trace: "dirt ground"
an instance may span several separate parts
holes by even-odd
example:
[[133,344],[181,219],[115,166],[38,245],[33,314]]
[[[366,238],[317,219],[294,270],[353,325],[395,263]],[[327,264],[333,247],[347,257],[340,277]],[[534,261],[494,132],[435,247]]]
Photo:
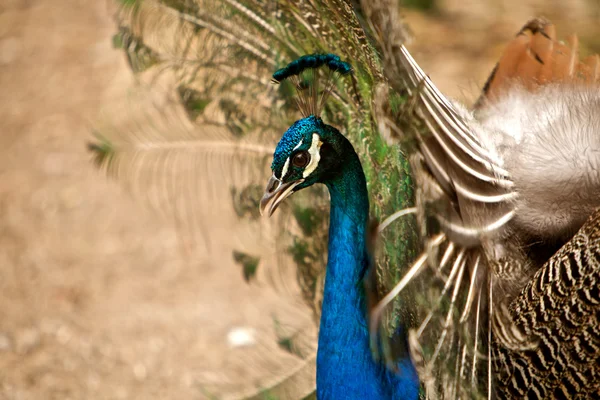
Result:
[[[141,206],[116,183],[109,181],[93,167],[85,147],[99,110],[123,97],[134,81],[122,54],[112,49],[112,7],[103,1],[52,0],[1,0],[0,5],[0,399],[172,399],[208,398],[214,387],[235,391],[240,378],[253,378],[250,372],[233,368],[250,346],[259,347],[274,332],[263,316],[282,309],[273,293],[242,284],[229,255],[220,254],[218,250],[192,262],[181,254],[173,226]],[[474,99],[504,44],[530,16],[542,13],[556,20],[560,33],[580,32],[587,49],[600,50],[595,27],[600,15],[600,2],[591,0],[565,1],[470,2],[445,0],[436,16],[425,16],[411,11],[407,18],[418,40],[410,47],[423,66],[446,93],[470,101]],[[255,344],[235,348],[227,338],[239,328],[258,333]],[[296,361],[283,355],[278,368],[290,368]],[[239,302],[240,298],[252,298],[253,302]]]

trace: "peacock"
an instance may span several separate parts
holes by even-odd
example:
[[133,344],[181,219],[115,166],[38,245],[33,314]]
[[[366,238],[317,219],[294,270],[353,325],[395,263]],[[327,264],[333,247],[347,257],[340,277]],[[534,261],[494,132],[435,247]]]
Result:
[[[329,93],[318,93],[319,82],[312,81],[308,89],[302,76],[304,71],[311,70],[312,76],[319,67],[343,74],[350,73],[351,67],[332,54],[303,56],[275,73],[274,80],[294,79],[299,90],[299,103],[305,117],[295,122],[283,135],[275,151],[271,168],[273,173],[260,204],[261,212],[271,215],[281,202],[295,192],[317,183],[325,184],[329,191],[331,205],[329,223],[328,259],[323,297],[318,346],[316,380],[318,398],[388,399],[393,398],[418,399],[419,381],[407,351],[392,370],[372,357],[366,311],[367,302],[364,285],[367,276],[373,273],[367,241],[369,210],[369,198],[361,162],[352,145],[335,127],[325,124],[319,116],[319,108]],[[406,349],[401,333],[392,338]],[[354,326],[347,326],[350,320]]]
[[[515,109],[503,109],[502,97],[513,99],[512,106],[525,104],[539,85],[546,98],[559,99],[563,94],[555,82],[549,86],[548,64],[565,76],[598,81],[598,63],[576,64],[576,52],[557,45],[549,23],[537,19],[520,32],[495,69],[474,112],[443,97],[405,48],[407,34],[392,1],[301,1],[136,1],[124,1],[117,15],[119,30],[114,43],[125,49],[128,61],[150,93],[141,96],[137,119],[127,106],[111,114],[111,125],[99,128],[93,149],[98,163],[147,197],[154,208],[175,218],[188,247],[216,247],[210,240],[220,229],[230,232],[226,245],[247,280],[275,285],[283,300],[308,306],[320,326],[318,352],[308,323],[297,324],[282,343],[299,361],[296,367],[275,375],[272,364],[258,378],[258,388],[235,393],[245,399],[268,394],[288,398],[302,398],[316,388],[318,398],[416,398],[420,389],[427,398],[530,397],[544,398],[578,393],[582,398],[598,391],[598,296],[597,233],[593,150],[583,177],[590,177],[577,199],[585,200],[583,209],[571,200],[569,211],[557,221],[545,214],[547,225],[534,225],[549,202],[565,201],[565,195],[538,201],[551,172],[537,172],[535,158],[505,159],[507,155],[530,154],[529,143],[511,142],[500,129]],[[594,100],[593,88],[574,93],[578,110]],[[218,227],[205,222],[211,213],[234,216]],[[272,157],[272,175],[263,198],[261,186]],[[560,144],[576,153],[582,136]],[[272,215],[269,221],[257,216],[257,209]],[[316,182],[325,183],[330,193],[323,191]],[[305,118],[297,121],[297,105]],[[370,227],[370,216],[381,224]],[[565,313],[570,326],[562,328]],[[513,84],[515,76],[526,84]]]
[[[269,159],[280,136],[298,117],[296,89],[288,79],[275,86],[270,78],[274,70],[308,54],[335,54],[344,60],[351,60],[352,73],[345,79],[325,79],[314,74],[330,74],[330,70],[307,69],[296,86],[311,88],[320,81],[325,85],[314,90],[317,101],[310,100],[326,125],[342,129],[355,148],[368,157],[362,164],[370,190],[379,196],[370,202],[372,213],[386,217],[413,205],[413,189],[408,162],[397,163],[402,159],[398,146],[387,146],[377,133],[372,106],[372,87],[385,81],[377,54],[348,1],[248,3],[233,2],[167,2],[140,1],[123,3],[117,16],[119,31],[114,43],[127,50],[127,59],[140,80],[140,94],[133,94],[126,104],[108,112],[109,118],[96,129],[98,140],[93,146],[98,162],[119,178],[127,181],[131,190],[147,198],[153,208],[175,217],[185,249],[193,256],[194,248],[214,252],[216,247],[225,247],[251,284],[274,287],[286,307],[273,317],[277,343],[298,360],[281,371],[270,342],[266,350],[240,355],[238,368],[253,376],[249,386],[208,388],[218,394],[245,398],[262,395],[266,388],[270,395],[286,398],[301,398],[315,390],[317,363],[315,325],[321,318],[327,255],[328,193],[317,187],[306,189],[281,205],[269,222],[257,215]],[[398,230],[391,247],[379,259],[375,280],[382,294],[401,272],[386,265],[408,265],[419,251],[414,221],[399,219],[386,231]],[[360,355],[375,373],[394,379],[382,362],[372,364],[368,331],[362,304],[356,304],[355,314],[364,325]],[[406,357],[403,363],[394,363],[406,369],[406,396],[415,397],[418,385]],[[390,312],[387,329],[391,336],[400,329],[398,314]],[[392,393],[393,382],[381,389],[377,381],[365,385],[365,389]],[[218,213],[220,224],[207,226],[205,220]],[[401,187],[404,195],[399,197],[386,188]],[[198,179],[197,171],[220,171]],[[214,236],[228,237],[227,243],[214,243]],[[307,324],[306,305],[312,312],[311,325]],[[319,97],[329,92],[328,101]],[[354,379],[348,385],[366,381]],[[405,100],[398,94],[397,104]]]

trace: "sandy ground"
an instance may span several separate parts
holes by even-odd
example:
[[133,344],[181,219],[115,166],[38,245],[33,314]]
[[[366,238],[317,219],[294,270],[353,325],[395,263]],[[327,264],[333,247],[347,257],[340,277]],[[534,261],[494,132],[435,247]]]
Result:
[[[173,227],[136,203],[118,184],[106,180],[92,165],[84,146],[99,110],[124,96],[133,79],[121,54],[111,49],[112,24],[110,7],[103,1],[54,0],[1,0],[0,5],[0,399],[92,399],[207,398],[214,386],[236,388],[235,381],[252,375],[246,370],[231,369],[247,349],[231,349],[226,334],[241,326],[266,336],[274,335],[264,316],[282,309],[273,294],[242,284],[230,257],[216,251],[192,262],[181,255]],[[529,17],[539,12],[539,6],[514,8],[504,5],[493,12],[469,2],[446,1],[439,16],[427,17],[411,12],[408,19],[418,39],[413,45],[415,56],[444,90],[457,97],[472,101],[506,40],[512,36]],[[589,26],[598,19],[598,1],[572,1],[567,12],[554,2],[549,17],[560,15],[567,22],[559,32],[585,31],[582,42],[594,45]],[[287,368],[298,360],[283,358],[280,368]],[[240,302],[239,298],[253,298],[252,302]]]

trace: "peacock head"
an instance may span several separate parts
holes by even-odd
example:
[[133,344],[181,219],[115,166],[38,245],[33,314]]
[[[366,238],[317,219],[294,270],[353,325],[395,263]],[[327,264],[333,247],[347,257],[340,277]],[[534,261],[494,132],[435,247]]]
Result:
[[271,168],[273,172],[260,203],[260,214],[271,216],[282,201],[293,193],[316,183],[325,183],[339,172],[343,163],[344,153],[343,149],[345,140],[340,132],[332,126],[327,125],[319,118],[311,115],[295,122],[284,134],[276,147]]
[[[347,141],[338,130],[324,123],[319,116],[327,98],[333,87],[334,77],[338,75],[348,75],[352,73],[351,65],[342,61],[339,56],[329,53],[327,54],[311,54],[302,56],[273,73],[273,82],[277,84],[285,80],[290,80],[296,89],[300,111],[306,117],[295,122],[284,134],[276,148],[271,168],[273,173],[260,204],[260,212],[271,216],[280,203],[294,192],[318,183],[325,183],[339,172],[343,163],[344,147]],[[319,87],[326,88],[319,92]]]

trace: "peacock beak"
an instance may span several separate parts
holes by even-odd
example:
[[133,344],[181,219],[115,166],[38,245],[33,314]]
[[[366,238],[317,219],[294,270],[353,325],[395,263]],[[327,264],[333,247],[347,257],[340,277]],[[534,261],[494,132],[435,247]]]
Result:
[[292,194],[295,187],[304,182],[304,179],[283,183],[273,175],[269,180],[264,194],[260,202],[260,208],[259,208],[261,215],[265,215],[265,211],[269,217],[271,216],[281,202]]

